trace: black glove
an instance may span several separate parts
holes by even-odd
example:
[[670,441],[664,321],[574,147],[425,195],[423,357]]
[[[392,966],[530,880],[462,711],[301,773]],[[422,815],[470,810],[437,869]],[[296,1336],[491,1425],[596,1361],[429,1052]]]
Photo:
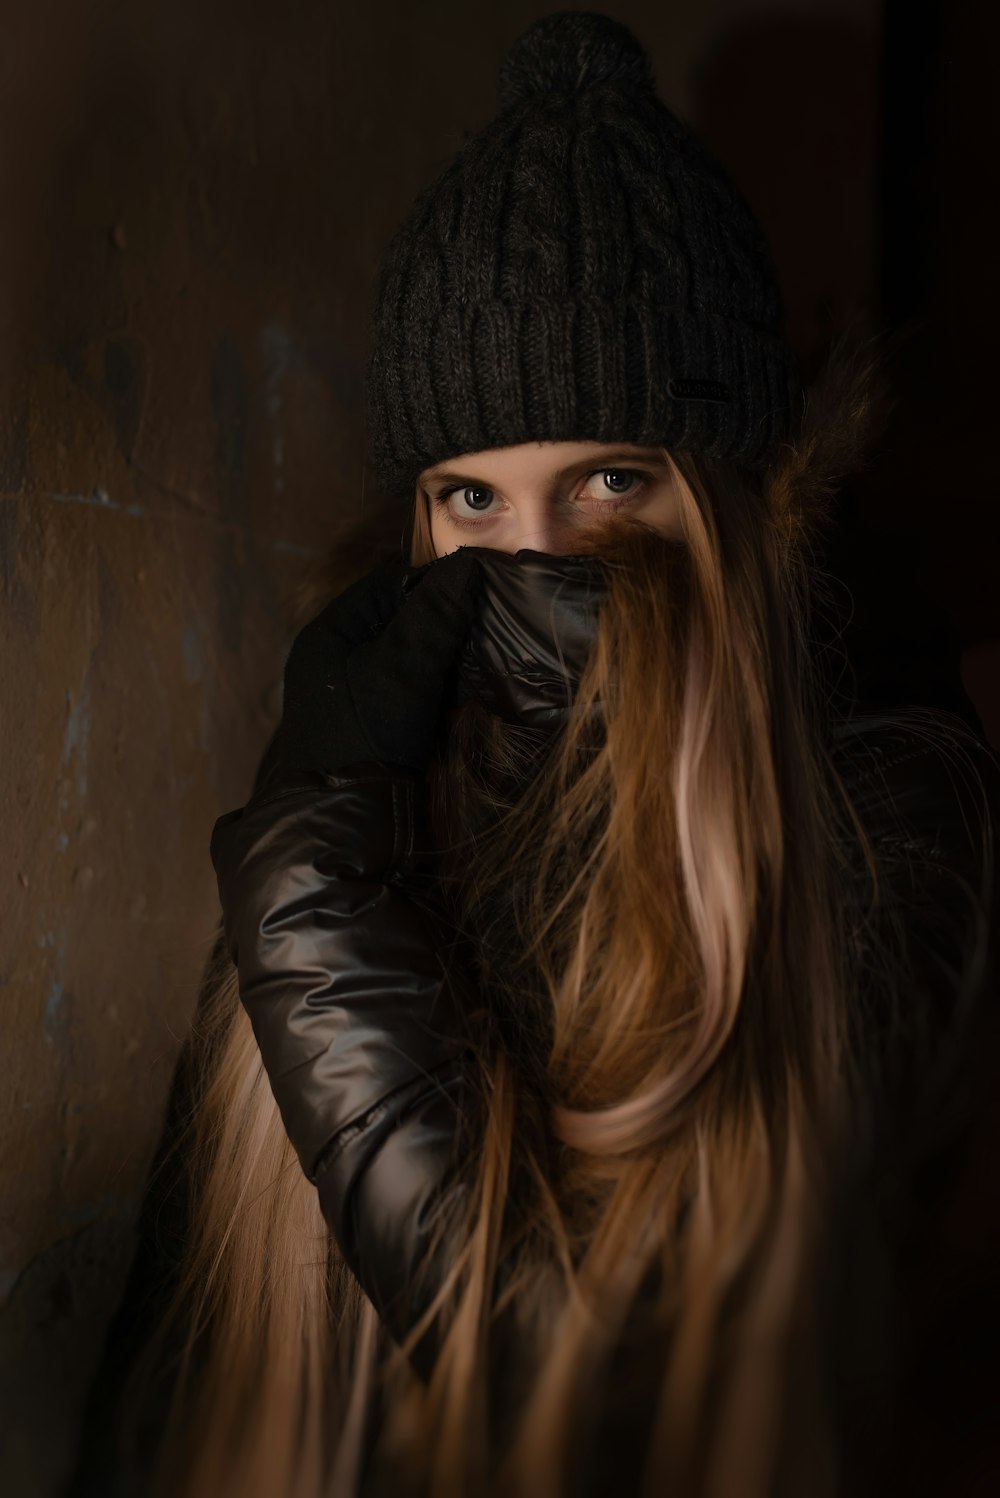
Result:
[[294,642],[285,669],[283,716],[276,747],[282,766],[299,770],[332,771],[355,762],[370,761],[420,770],[432,753],[450,676],[477,611],[482,577],[474,548],[463,547],[417,569],[396,561],[380,566],[346,589],[300,632]]

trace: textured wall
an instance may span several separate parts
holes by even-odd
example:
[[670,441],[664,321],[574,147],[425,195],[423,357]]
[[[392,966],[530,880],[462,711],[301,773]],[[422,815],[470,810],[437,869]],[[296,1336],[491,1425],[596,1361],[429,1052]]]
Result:
[[49,14],[5,16],[17,42],[4,59],[3,303],[2,550],[2,716],[3,938],[0,971],[7,1041],[0,1101],[0,1489],[18,1498],[54,1492],[70,1461],[76,1416],[132,1249],[130,1230],[217,910],[207,840],[215,816],[241,801],[276,709],[275,688],[296,581],[363,488],[359,385],[364,348],[363,305],[375,253],[402,204],[457,137],[457,127],[400,134],[401,98],[385,108],[380,27],[315,4],[257,25],[245,8],[207,28],[198,7],[64,5]]
[[[130,1231],[217,911],[207,843],[214,817],[242,800],[271,723],[296,588],[365,487],[360,397],[367,303],[375,261],[402,209],[492,108],[495,67],[506,44],[546,5],[433,3],[195,5],[191,3],[6,5],[0,78],[0,413],[3,927],[0,973],[6,1036],[0,1097],[0,1486],[17,1498],[55,1494],[71,1462],[80,1406],[132,1248]],[[876,3],[785,4],[778,23],[754,0],[608,5],[649,43],[665,97],[702,120],[771,230],[800,348],[807,352],[832,324],[864,308],[871,280]],[[824,106],[808,115],[825,164],[820,191],[786,119],[821,87]]]

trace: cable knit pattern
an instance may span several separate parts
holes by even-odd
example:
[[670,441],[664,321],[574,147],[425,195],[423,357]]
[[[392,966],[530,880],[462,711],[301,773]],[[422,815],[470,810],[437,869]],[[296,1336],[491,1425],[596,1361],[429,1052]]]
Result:
[[781,303],[764,236],[746,204],[695,136],[655,95],[649,59],[629,29],[601,14],[566,12],[543,17],[517,40],[500,70],[498,115],[466,144],[437,181],[423,191],[389,245],[377,283],[367,387],[371,448],[379,485],[386,495],[410,495],[421,468],[459,453],[536,440],[596,440],[659,444],[761,467],[787,429],[797,378],[781,332]]

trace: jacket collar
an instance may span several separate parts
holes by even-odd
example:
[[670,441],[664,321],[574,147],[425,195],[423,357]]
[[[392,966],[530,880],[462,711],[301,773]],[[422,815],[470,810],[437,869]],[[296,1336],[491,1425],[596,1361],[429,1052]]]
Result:
[[598,616],[607,591],[606,566],[600,558],[553,554],[523,549],[513,555],[489,548],[476,548],[484,578],[482,607],[460,657],[453,706],[474,698],[506,721],[541,728],[556,728],[566,718],[597,633]]

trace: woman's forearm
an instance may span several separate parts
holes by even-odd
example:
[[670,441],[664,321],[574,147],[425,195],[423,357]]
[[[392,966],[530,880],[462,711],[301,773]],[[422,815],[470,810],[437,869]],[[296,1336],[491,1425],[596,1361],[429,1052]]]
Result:
[[348,1263],[392,1332],[399,1339],[427,1301],[413,1294],[435,1210],[455,1163],[455,1140],[467,1106],[466,1041],[433,910],[419,894],[415,869],[420,778],[368,763],[331,774],[289,772],[271,781],[245,808],[218,819],[211,843],[229,949],[238,969],[240,990],[286,1130]]

